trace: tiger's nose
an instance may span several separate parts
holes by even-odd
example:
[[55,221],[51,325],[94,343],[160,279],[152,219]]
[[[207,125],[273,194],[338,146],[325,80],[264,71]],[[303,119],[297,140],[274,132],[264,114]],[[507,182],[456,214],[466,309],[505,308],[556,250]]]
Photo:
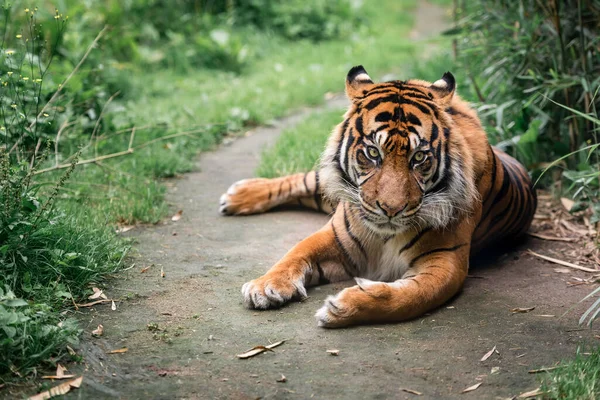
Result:
[[406,208],[408,203],[407,202],[403,204],[390,205],[384,202],[382,202],[376,201],[376,205],[390,218],[392,218],[396,216],[400,213]]

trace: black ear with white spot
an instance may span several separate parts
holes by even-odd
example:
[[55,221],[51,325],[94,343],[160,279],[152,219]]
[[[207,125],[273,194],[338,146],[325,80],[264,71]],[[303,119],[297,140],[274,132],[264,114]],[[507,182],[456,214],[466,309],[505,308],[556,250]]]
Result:
[[346,93],[349,99],[353,101],[358,98],[364,96],[364,92],[369,90],[374,84],[372,80],[362,65],[351,68],[348,73],[346,79]]
[[449,72],[445,72],[442,78],[433,83],[430,87],[430,89],[433,89],[434,98],[443,102],[449,102],[452,98],[455,92],[456,86],[456,82],[454,76]]

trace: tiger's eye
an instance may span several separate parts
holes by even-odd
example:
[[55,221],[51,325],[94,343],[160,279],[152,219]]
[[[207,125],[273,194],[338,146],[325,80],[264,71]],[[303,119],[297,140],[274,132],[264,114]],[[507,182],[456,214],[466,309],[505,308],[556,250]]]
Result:
[[413,158],[416,162],[420,162],[424,160],[425,158],[425,153],[421,151],[418,151],[418,152],[414,154]]
[[374,159],[380,158],[379,157],[379,152],[376,147],[370,146],[367,149],[367,151],[370,157]]

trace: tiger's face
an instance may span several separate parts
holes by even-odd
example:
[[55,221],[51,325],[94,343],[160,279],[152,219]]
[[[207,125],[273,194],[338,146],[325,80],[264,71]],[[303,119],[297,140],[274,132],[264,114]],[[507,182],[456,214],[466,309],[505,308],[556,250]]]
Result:
[[346,92],[352,103],[343,123],[339,126],[330,140],[322,161],[322,167],[326,173],[326,191],[333,199],[351,202],[358,210],[362,220],[372,231],[387,235],[401,232],[410,227],[446,226],[462,206],[461,200],[470,190],[461,169],[465,165],[458,155],[459,151],[451,143],[452,121],[446,110],[454,94],[455,82],[451,73],[445,73],[442,79],[432,84],[424,81],[397,81],[375,84],[362,67],[355,67],[349,72],[346,83]]

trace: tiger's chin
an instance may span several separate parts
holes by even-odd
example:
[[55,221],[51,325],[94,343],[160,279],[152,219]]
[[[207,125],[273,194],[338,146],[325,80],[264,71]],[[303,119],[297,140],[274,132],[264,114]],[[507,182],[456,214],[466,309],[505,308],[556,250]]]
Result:
[[384,223],[372,221],[368,219],[362,219],[363,223],[365,227],[374,233],[381,236],[385,236],[396,235],[401,234],[411,229],[411,225],[408,219],[404,219],[398,222],[391,221],[383,222]]

